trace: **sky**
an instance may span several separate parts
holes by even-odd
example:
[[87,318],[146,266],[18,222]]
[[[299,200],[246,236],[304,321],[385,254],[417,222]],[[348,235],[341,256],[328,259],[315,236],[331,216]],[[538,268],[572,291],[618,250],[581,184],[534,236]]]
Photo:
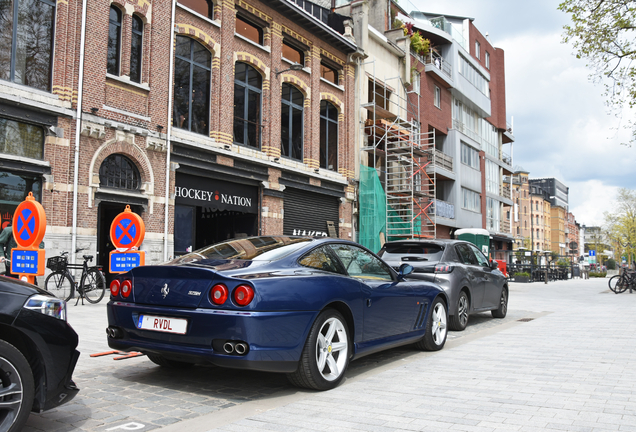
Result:
[[515,141],[512,148],[513,166],[520,166],[530,173],[530,178],[555,177],[569,187],[569,207],[579,223],[589,226],[602,224],[604,211],[614,212],[616,193],[622,187],[636,190],[636,177],[631,172],[636,169],[636,148],[620,144],[628,140],[630,132],[622,127],[630,112],[625,112],[622,120],[609,113],[603,96],[604,86],[589,81],[591,70],[587,68],[585,60],[576,59],[572,46],[562,43],[563,27],[571,18],[557,9],[559,1],[541,0],[530,1],[512,0],[446,0],[442,2],[430,2],[422,0],[400,0],[400,5],[409,12],[415,10],[474,18],[473,23],[482,34],[488,34],[490,44],[505,51],[506,95],[507,122],[512,122]]

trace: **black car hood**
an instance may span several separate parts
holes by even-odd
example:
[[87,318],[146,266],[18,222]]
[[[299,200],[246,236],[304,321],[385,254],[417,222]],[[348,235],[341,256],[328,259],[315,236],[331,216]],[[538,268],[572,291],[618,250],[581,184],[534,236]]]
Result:
[[14,278],[4,277],[6,276],[0,276],[0,292],[4,292],[18,295],[22,295],[28,297],[37,294],[52,296],[52,294],[45,290],[39,288],[31,284],[27,283]]

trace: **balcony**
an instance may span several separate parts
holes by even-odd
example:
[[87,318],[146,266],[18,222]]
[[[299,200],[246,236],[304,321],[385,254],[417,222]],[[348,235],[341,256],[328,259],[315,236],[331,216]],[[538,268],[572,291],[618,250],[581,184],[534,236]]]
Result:
[[500,186],[500,196],[510,199],[511,199],[511,192],[510,185],[505,183]]
[[504,233],[510,233],[510,221],[506,220],[501,220],[503,221],[500,221],[501,228],[501,232]]
[[447,155],[441,151],[437,149],[434,150],[435,158],[435,165],[450,172],[453,172],[453,158]]
[[481,139],[480,135],[467,127],[464,123],[459,120],[455,119],[453,119],[453,128],[464,134],[472,139],[478,143],[481,143]]
[[500,153],[500,160],[506,164],[510,166],[512,165],[512,159],[510,155],[505,152],[501,150]]
[[447,88],[453,88],[452,70],[452,66],[448,60],[447,60],[434,50],[432,50],[425,57],[418,54],[411,50],[411,54],[416,57],[419,61],[425,65],[425,72],[431,74],[439,82]]
[[449,219],[455,219],[454,206],[453,204],[439,199],[433,199],[433,205],[428,208],[427,213],[433,215],[434,214],[439,217],[443,217]]

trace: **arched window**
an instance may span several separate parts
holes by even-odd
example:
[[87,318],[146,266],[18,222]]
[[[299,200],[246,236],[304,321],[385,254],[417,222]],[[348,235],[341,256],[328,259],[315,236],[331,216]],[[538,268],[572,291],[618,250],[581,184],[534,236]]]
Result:
[[107,73],[114,75],[119,75],[120,71],[121,36],[122,16],[121,12],[116,6],[110,6],[108,42],[107,59]]
[[283,156],[298,160],[302,160],[303,154],[303,108],[304,96],[297,88],[287,83],[283,83],[282,88],[281,111],[281,150]]
[[0,79],[9,81],[46,91],[51,91],[51,76],[53,53],[53,38],[56,9],[54,0],[2,0],[0,4]]
[[210,90],[211,82],[211,53],[201,44],[187,37],[177,35],[176,40],[174,89],[174,103],[173,126],[202,134],[208,135],[209,127]]
[[131,51],[130,58],[130,80],[139,83],[141,82],[142,61],[143,35],[143,22],[140,17],[133,15],[132,18]]
[[210,0],[180,0],[177,2],[196,12],[210,19],[214,19],[214,3]]
[[338,171],[338,110],[333,104],[323,99],[320,105],[320,167],[334,171]]
[[256,69],[245,63],[237,62],[235,66],[234,109],[234,142],[238,144],[260,149],[262,132],[261,115],[262,77]]
[[138,190],[141,183],[141,179],[139,171],[135,164],[126,156],[119,154],[114,154],[107,157],[102,163],[99,171],[100,187],[107,187],[119,189],[134,190]]

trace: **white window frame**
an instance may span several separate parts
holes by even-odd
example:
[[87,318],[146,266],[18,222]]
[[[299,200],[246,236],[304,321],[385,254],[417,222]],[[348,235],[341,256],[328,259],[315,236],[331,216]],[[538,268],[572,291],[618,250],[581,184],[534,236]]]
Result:
[[439,87],[437,86],[435,86],[434,103],[435,107],[441,109],[441,91]]
[[481,205],[480,194],[469,189],[461,187],[462,195],[462,208],[471,211],[479,213],[481,209]]
[[413,90],[416,94],[420,95],[421,93],[421,75],[418,71],[414,71],[413,76]]
[[475,55],[477,59],[480,59],[480,51],[481,47],[479,42],[477,41],[475,41]]
[[490,55],[488,51],[486,51],[485,54],[485,67],[488,69],[490,69]]

